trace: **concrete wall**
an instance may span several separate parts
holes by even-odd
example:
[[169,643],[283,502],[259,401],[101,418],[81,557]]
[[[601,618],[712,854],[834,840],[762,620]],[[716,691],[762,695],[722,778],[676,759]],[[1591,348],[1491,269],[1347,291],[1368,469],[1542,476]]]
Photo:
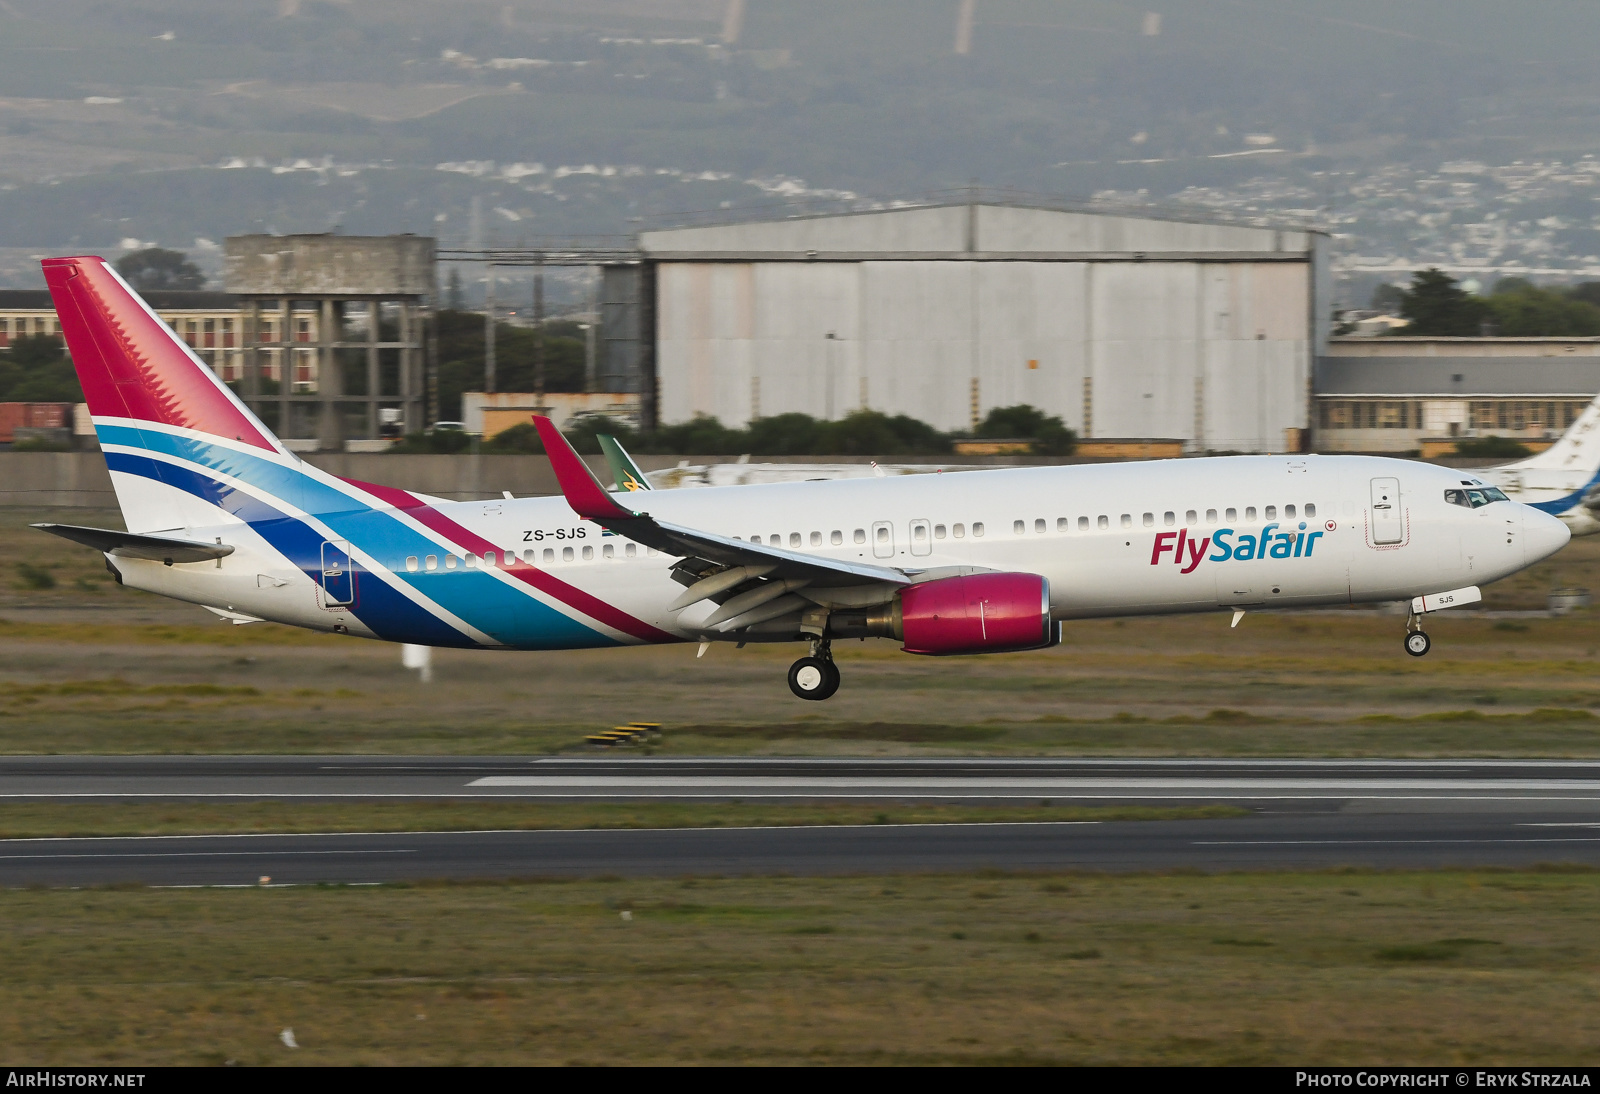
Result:
[[[508,489],[516,496],[547,496],[559,493],[558,485],[545,456],[463,456],[364,454],[312,454],[307,461],[343,477],[393,486],[454,500],[492,499]],[[116,508],[117,502],[100,452],[40,453],[0,451],[0,508]],[[956,457],[944,461],[934,457],[916,457],[909,461],[955,469],[982,466],[1027,466],[1096,461],[1047,457]],[[734,456],[638,455],[635,461],[648,472],[685,464],[693,466],[733,462]],[[757,457],[758,463],[869,464],[875,457],[803,457]],[[609,482],[609,472],[600,456],[585,457],[602,481]],[[898,457],[876,457],[880,463],[901,462]]]
[[975,392],[979,417],[993,407],[1027,403],[1046,409],[1086,436],[1178,436],[1197,450],[1282,450],[1286,428],[1305,428],[1313,337],[1310,262],[902,261],[829,262],[663,262],[658,268],[658,338],[661,421],[675,424],[702,412],[739,426],[754,416],[793,411],[836,418],[860,407],[911,415],[948,431],[970,426]]

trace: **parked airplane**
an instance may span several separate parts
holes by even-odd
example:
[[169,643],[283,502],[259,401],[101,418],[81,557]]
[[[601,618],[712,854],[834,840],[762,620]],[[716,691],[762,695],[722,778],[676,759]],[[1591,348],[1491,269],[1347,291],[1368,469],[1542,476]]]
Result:
[[1561,548],[1570,533],[1558,519],[1514,501],[1474,476],[1414,462],[1368,457],[1226,457],[633,493],[608,493],[547,418],[535,419],[565,496],[456,502],[330,475],[291,454],[99,257],[50,258],[42,264],[129,530],[37,526],[102,551],[123,584],[198,604],[237,623],[271,620],[323,631],[422,645],[539,650],[696,641],[806,641],[811,647],[787,674],[795,695],[823,700],[840,685],[830,643],[844,637],[893,636],[912,654],[963,654],[1043,648],[1057,641],[1061,622],[1091,617],[1232,610],[1235,625],[1248,608],[1331,605],[1413,598],[1405,649],[1420,657],[1431,645],[1419,624],[1424,613],[1479,600],[1478,586],[1516,572]]
[[1504,491],[1510,498],[1559,517],[1566,523],[1575,537],[1600,532],[1600,396],[1597,396],[1567,431],[1547,450],[1515,463],[1476,471],[1471,473]]

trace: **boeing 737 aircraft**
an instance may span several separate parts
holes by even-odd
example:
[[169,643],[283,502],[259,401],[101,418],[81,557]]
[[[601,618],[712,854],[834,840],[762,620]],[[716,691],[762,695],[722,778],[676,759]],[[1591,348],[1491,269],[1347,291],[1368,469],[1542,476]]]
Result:
[[432,646],[543,650],[676,642],[809,642],[787,677],[796,696],[825,700],[840,684],[830,644],[840,638],[891,636],[910,654],[967,654],[1035,649],[1054,644],[1064,620],[1232,610],[1234,624],[1246,610],[1412,599],[1404,648],[1419,657],[1429,649],[1422,614],[1479,600],[1478,588],[1547,557],[1568,542],[1569,529],[1552,515],[1513,501],[1478,476],[1408,461],[1358,456],[1217,457],[1114,465],[1026,468],[671,491],[607,492],[548,419],[535,419],[565,496],[456,502],[330,475],[291,454],[99,257],[50,258],[42,264],[129,530],[37,526],[100,550],[122,583],[200,605],[236,623],[270,620],[327,632]]

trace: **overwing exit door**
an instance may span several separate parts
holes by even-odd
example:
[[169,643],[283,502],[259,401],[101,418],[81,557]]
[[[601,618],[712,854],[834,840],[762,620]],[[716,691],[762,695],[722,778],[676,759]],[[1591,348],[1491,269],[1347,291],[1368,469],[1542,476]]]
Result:
[[1376,545],[1397,544],[1404,540],[1403,518],[1400,505],[1400,485],[1397,478],[1389,477],[1371,479],[1371,525],[1372,543]]

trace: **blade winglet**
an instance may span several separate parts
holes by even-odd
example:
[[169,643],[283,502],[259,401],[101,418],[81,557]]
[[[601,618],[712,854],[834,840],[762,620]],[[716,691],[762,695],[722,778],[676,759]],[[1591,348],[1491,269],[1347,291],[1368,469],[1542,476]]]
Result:
[[640,515],[618,505],[604,489],[592,472],[548,417],[534,414],[533,419],[566,501],[579,516],[600,522],[631,519]]

